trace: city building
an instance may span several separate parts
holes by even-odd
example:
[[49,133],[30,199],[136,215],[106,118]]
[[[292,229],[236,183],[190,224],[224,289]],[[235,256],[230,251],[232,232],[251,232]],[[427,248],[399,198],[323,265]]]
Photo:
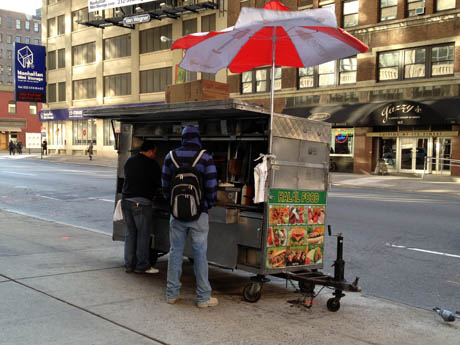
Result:
[[[333,125],[331,140],[331,169],[370,174],[380,162],[384,162],[391,173],[419,173],[424,171],[426,157],[433,157],[426,166],[429,172],[460,176],[460,167],[451,166],[449,159],[460,160],[459,74],[460,70],[459,47],[460,7],[455,0],[324,0],[284,0],[284,4],[292,10],[332,7],[336,13],[338,25],[368,45],[369,52],[308,68],[278,67],[275,74],[275,111],[325,121]],[[170,51],[171,41],[191,32],[218,30],[234,25],[242,6],[262,8],[266,1],[260,0],[212,2],[217,8],[209,8],[206,1],[152,1],[127,7],[87,13],[88,0],[50,0],[43,8],[43,40],[48,52],[48,102],[41,116],[48,133],[51,151],[69,154],[82,154],[89,141],[95,142],[97,154],[114,155],[112,123],[82,119],[81,112],[84,107],[106,107],[132,104],[164,102],[164,88],[168,84],[202,78],[210,78],[230,84],[231,97],[269,106],[270,93],[270,66],[239,74],[220,70],[215,76],[202,73],[179,73],[177,66],[184,52]],[[123,18],[150,13],[151,21],[126,27]],[[183,10],[190,5],[201,5],[199,11]]]
[[13,86],[0,85],[0,150],[7,150],[9,141],[12,140],[15,142],[22,141],[24,149],[28,147],[26,137],[26,133],[33,133],[38,136],[41,132],[41,123],[38,116],[42,106],[42,103],[16,102],[14,100],[14,91]]
[[0,85],[13,85],[13,71],[14,67],[13,52],[13,45],[15,42],[35,44],[41,44],[41,18],[38,10],[36,15],[33,16],[22,13],[14,12],[0,9]]
[[[89,143],[93,142],[96,156],[117,156],[114,147],[114,132],[119,130],[117,124],[110,121],[83,119],[82,110],[93,107],[116,107],[120,105],[131,105],[161,103],[165,101],[165,89],[167,85],[182,81],[189,81],[205,78],[226,82],[226,72],[222,71],[214,75],[181,71],[177,66],[182,59],[182,51],[170,51],[172,41],[186,34],[202,31],[219,30],[227,27],[227,13],[213,1],[151,1],[118,8],[112,8],[102,11],[88,12],[88,0],[47,0],[42,9],[43,21],[43,42],[47,51],[47,102],[40,116],[49,143],[48,148],[51,153],[74,155],[83,155]],[[146,23],[124,24],[123,20],[129,20],[134,17],[144,18],[147,13],[150,17]]]

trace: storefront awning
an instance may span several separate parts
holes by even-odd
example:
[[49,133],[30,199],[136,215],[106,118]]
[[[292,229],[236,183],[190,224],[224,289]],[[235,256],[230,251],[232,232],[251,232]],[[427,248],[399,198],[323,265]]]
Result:
[[460,97],[456,97],[447,99],[416,101],[405,100],[381,103],[362,103],[350,104],[322,105],[306,107],[288,108],[283,110],[282,113],[306,118],[312,120],[317,120],[329,122],[334,126],[349,127],[361,127],[384,126],[407,125],[440,124],[456,124],[460,123]]

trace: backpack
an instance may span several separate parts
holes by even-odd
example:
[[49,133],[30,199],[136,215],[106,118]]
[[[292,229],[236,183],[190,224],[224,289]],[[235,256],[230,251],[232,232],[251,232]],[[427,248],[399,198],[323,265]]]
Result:
[[194,167],[198,162],[206,150],[200,150],[193,158],[193,164],[187,167],[181,166],[177,163],[177,158],[174,151],[170,151],[170,156],[173,163],[176,167],[176,171],[171,181],[171,197],[170,201],[171,213],[174,218],[184,221],[191,221],[196,220],[200,217],[203,198],[202,180],[201,173]]

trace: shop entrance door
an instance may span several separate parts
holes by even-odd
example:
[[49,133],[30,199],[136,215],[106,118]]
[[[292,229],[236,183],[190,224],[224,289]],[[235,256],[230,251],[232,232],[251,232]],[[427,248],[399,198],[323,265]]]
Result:
[[409,172],[413,173],[418,172],[423,172],[425,159],[427,155],[428,151],[428,146],[429,138],[400,138],[400,165],[399,169],[403,172]]

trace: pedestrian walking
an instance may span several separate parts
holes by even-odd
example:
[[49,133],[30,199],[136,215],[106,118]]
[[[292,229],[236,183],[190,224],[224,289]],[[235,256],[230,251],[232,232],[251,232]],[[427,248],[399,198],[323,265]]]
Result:
[[17,144],[17,148],[18,154],[22,154],[22,150],[23,146],[21,141],[18,141]]
[[[201,142],[198,128],[188,125],[182,132],[182,145],[168,154],[165,159],[162,171],[162,185],[164,197],[171,201],[170,232],[170,246],[167,277],[166,297],[167,303],[172,304],[176,303],[181,285],[180,281],[182,270],[183,251],[188,234],[190,236],[193,250],[194,268],[196,283],[196,299],[198,308],[215,307],[218,303],[217,298],[211,297],[211,288],[208,277],[207,248],[207,242],[209,226],[208,210],[216,204],[217,191],[216,168],[214,164],[212,155],[202,150]],[[186,184],[183,194],[200,187],[199,194],[202,195],[201,200],[195,200],[192,194],[181,199],[182,195],[175,192]],[[199,183],[197,188],[194,182],[197,175]],[[196,214],[193,212],[198,209]]]
[[45,140],[47,139],[43,140],[42,147],[42,149],[43,155],[47,155],[47,140]]
[[92,160],[93,154],[93,145],[92,141],[91,141],[87,149],[87,152],[89,156],[89,159]]
[[9,154],[11,155],[15,155],[15,151],[16,147],[15,143],[12,141],[14,140],[10,140],[9,145]]
[[124,256],[126,273],[145,273],[149,274],[158,273],[158,269],[151,267],[149,258],[150,250],[150,239],[153,226],[153,213],[152,202],[161,185],[161,169],[158,163],[154,160],[157,153],[157,148],[154,143],[145,140],[141,147],[140,152],[130,157],[126,162],[124,166],[124,174],[125,178],[122,190],[122,202],[121,202],[123,217],[127,225],[125,239]]

